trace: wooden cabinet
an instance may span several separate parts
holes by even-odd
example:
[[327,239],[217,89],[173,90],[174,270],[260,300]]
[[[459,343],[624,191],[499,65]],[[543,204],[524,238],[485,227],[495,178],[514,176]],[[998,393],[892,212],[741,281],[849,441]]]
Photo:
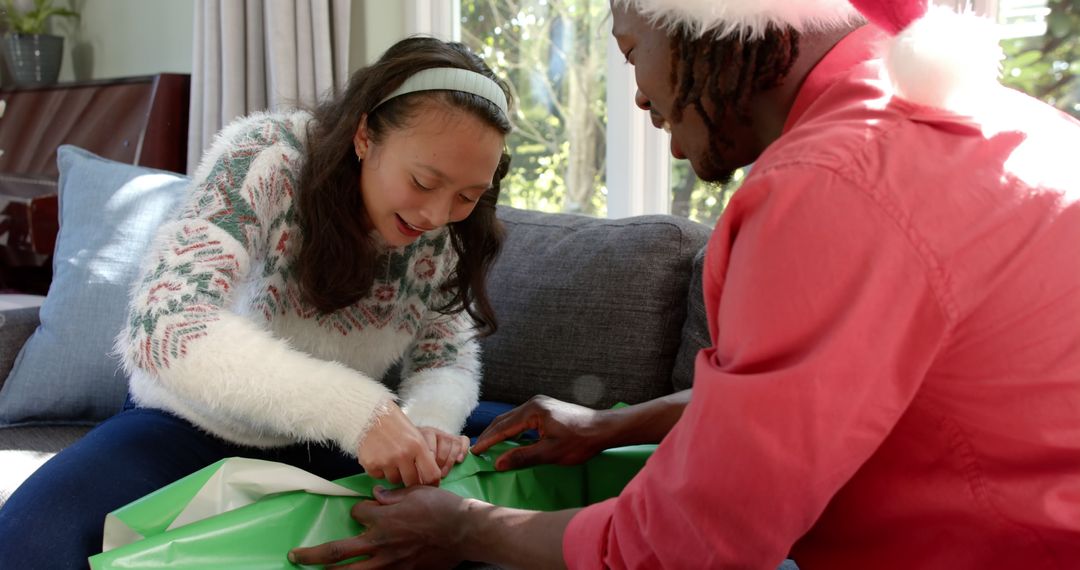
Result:
[[63,144],[76,145],[104,157],[121,162],[183,173],[186,169],[190,77],[181,73],[23,88],[0,88],[0,100],[4,101],[5,111],[0,120],[0,222],[0,288],[43,294],[51,277],[48,260],[54,245],[58,226],[56,196],[56,149]]

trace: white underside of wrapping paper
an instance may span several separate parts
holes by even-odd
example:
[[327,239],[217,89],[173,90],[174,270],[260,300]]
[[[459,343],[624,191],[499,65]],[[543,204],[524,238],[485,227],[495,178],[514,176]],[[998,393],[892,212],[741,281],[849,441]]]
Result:
[[[299,468],[276,462],[244,458],[231,458],[226,460],[191,499],[186,507],[169,526],[167,531],[251,504],[268,495],[285,492],[304,491],[315,494],[333,496],[360,496],[356,492],[305,471]],[[135,542],[145,538],[112,514],[106,516],[104,529],[103,552]]]

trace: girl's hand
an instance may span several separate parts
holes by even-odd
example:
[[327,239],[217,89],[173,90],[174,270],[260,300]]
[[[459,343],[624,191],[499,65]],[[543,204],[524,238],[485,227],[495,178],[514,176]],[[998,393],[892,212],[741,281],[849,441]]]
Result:
[[389,403],[387,412],[380,416],[359,443],[357,455],[360,464],[368,474],[376,478],[384,479],[396,484],[403,483],[407,486],[420,485],[438,485],[442,472],[435,460],[435,451],[429,447],[425,438],[395,403]]
[[463,461],[469,448],[470,442],[465,435],[452,435],[436,428],[428,427],[420,427],[419,430],[423,436],[429,449],[435,454],[436,461],[441,470],[441,476],[446,477],[453,466]]

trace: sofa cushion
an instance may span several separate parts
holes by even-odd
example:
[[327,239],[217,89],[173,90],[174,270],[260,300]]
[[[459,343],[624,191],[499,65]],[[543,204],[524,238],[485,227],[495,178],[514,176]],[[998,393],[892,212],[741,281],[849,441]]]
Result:
[[40,312],[40,325],[22,348],[0,393],[0,425],[39,423],[96,423],[120,410],[128,387],[117,360],[111,355],[113,342],[125,318],[128,292],[154,231],[178,204],[189,180],[177,174],[126,165],[104,159],[76,147],[62,146],[58,152],[60,229],[54,254],[53,280]]
[[0,390],[8,375],[21,348],[36,329],[39,323],[39,307],[8,308],[0,309]]
[[495,334],[482,340],[484,371],[482,399],[519,404],[539,393],[597,408],[608,407],[620,401],[632,404],[673,392],[673,368],[681,344],[693,258],[706,243],[710,230],[707,226],[676,216],[646,216],[612,220],[565,214],[545,214],[500,206],[499,215],[507,227],[508,238],[489,278],[489,292],[500,327]]
[[676,357],[672,378],[673,390],[679,391],[691,388],[693,383],[694,367],[698,353],[711,345],[703,293],[703,271],[706,247],[702,247],[693,258],[693,266],[688,291],[686,318],[683,325],[679,350]]

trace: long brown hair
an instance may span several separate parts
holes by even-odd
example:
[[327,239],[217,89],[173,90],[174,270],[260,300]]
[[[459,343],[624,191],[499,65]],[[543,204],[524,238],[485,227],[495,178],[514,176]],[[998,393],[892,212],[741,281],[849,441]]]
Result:
[[[411,75],[428,68],[451,67],[475,71],[495,81],[512,102],[508,87],[474,54],[462,44],[424,37],[411,37],[391,46],[376,63],[353,73],[346,89],[314,110],[299,181],[298,218],[303,237],[296,266],[302,296],[319,310],[328,313],[351,305],[370,292],[377,267],[377,254],[358,187],[362,163],[356,157],[352,138],[365,113],[370,139],[377,143],[390,131],[407,127],[423,102],[435,99],[470,113],[505,135],[512,131],[509,119],[494,103],[474,94],[455,91],[428,91],[406,94],[378,104]],[[448,304],[437,309],[447,315],[467,311],[481,336],[492,334],[498,325],[486,291],[486,276],[501,248],[505,232],[495,213],[501,182],[509,168],[510,156],[504,152],[490,186],[466,220],[449,224],[449,237],[458,262],[442,290],[452,295]]]

